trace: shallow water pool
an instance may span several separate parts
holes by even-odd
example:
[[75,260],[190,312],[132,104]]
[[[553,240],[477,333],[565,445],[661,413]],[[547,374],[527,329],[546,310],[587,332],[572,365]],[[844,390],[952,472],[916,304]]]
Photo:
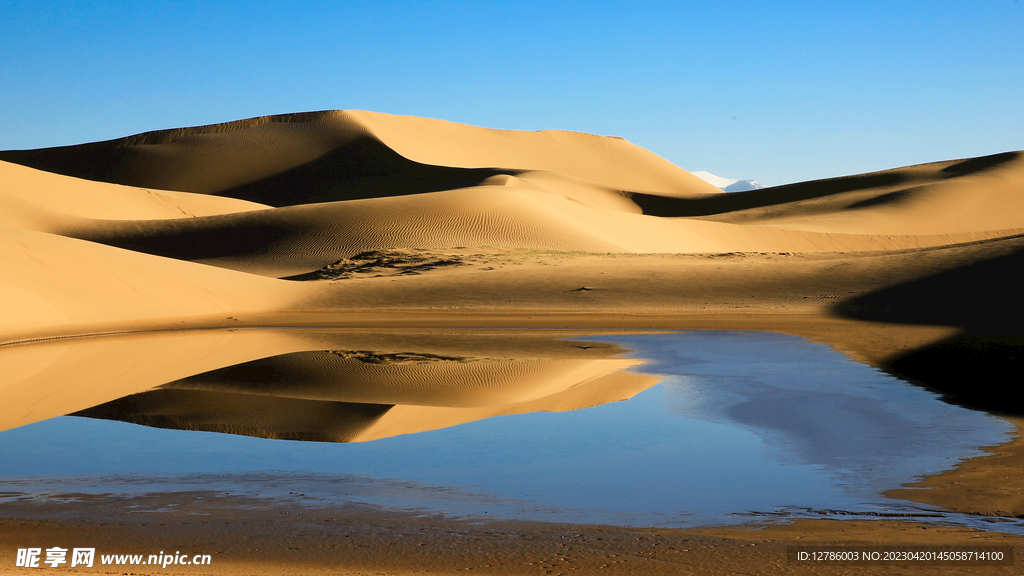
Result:
[[[760,332],[692,331],[664,334],[587,337],[574,342],[615,342],[646,363],[629,368],[631,372],[661,375],[661,383],[632,394],[631,398],[563,412],[532,411],[488,417],[452,426],[358,442],[312,442],[261,438],[205,431],[163,429],[104,419],[64,416],[0,432],[0,489],[12,497],[52,497],[64,493],[128,493],[206,489],[271,498],[301,498],[307,506],[352,502],[471,517],[678,527],[727,524],[783,518],[845,515],[872,518],[907,515],[1006,531],[1024,532],[1020,522],[991,523],[885,497],[882,493],[980,454],[979,447],[1006,442],[1013,427],[996,417],[944,403],[934,394],[849,359],[826,346],[789,336]],[[566,395],[597,379],[575,381]]]

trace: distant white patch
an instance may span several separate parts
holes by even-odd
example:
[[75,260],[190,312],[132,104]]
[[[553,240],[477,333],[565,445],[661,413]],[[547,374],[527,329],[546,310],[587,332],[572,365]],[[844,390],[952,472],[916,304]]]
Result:
[[722,190],[728,192],[733,192],[753,190],[767,187],[753,180],[743,180],[729,179],[718,176],[705,171],[693,171],[692,174]]

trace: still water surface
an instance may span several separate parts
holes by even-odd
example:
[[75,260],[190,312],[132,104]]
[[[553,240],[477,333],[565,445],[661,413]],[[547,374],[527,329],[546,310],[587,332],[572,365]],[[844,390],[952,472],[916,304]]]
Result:
[[[664,379],[625,400],[564,412],[536,412],[496,416],[449,427],[355,443],[290,441],[211,432],[163,429],[109,420],[62,416],[0,433],[0,489],[20,497],[72,492],[107,493],[206,489],[276,498],[299,498],[308,505],[354,502],[464,516],[678,527],[737,523],[776,518],[846,514],[882,517],[892,514],[935,515],[927,506],[885,498],[881,493],[980,454],[979,447],[1006,442],[1013,427],[996,417],[941,402],[936,395],[851,360],[827,347],[790,336],[759,332],[694,331],[668,334],[588,337],[576,342],[615,342],[648,362],[628,370],[659,375]],[[992,524],[945,513],[936,520],[1024,533],[1020,522]]]

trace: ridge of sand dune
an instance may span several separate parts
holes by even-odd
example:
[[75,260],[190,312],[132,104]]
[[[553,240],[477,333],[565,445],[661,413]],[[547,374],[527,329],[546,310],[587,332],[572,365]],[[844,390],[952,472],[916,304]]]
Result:
[[[861,200],[831,214],[796,215],[771,220],[769,225],[798,230],[824,230],[852,233],[900,231],[905,234],[953,233],[1004,229],[1018,227],[1024,222],[1024,153],[1012,153],[986,159],[992,162],[983,168],[953,172],[954,176],[928,183],[903,186],[896,190]],[[942,168],[943,173],[958,168],[963,162]]]
[[466,167],[506,167],[557,172],[619,190],[658,192],[673,196],[713,195],[720,194],[720,190],[656,155],[621,138],[599,136],[587,133],[552,130],[534,132],[489,129],[441,120],[352,110],[351,115],[370,131],[397,152],[410,159],[427,164]]
[[117,220],[151,220],[196,217],[249,211],[269,207],[236,199],[169,191],[157,191],[92,181],[46,172],[7,162],[0,161],[0,225],[53,232],[77,222],[79,218]]
[[103,142],[44,149],[0,152],[0,160],[93,180],[150,188],[225,195],[277,206],[448,189],[480,181],[497,173],[494,169],[506,171],[539,170],[554,171],[613,188],[680,196],[719,194],[716,188],[648,151],[620,139],[557,130],[534,132],[487,129],[438,120],[355,111],[327,111],[264,117],[205,126],[156,131]]
[[365,135],[342,113],[324,112],[263,117],[205,126],[154,131],[106,141],[54,148],[0,152],[0,159],[52,172],[92,180],[133,186],[211,194],[276,174],[314,160],[332,150]]
[[645,212],[668,216],[690,216],[723,222],[768,225],[794,230],[864,234],[939,234],[1019,228],[1024,222],[1024,152],[1009,152],[979,158],[931,163],[860,175],[807,182],[704,199],[680,200],[634,197],[635,202],[646,207]]

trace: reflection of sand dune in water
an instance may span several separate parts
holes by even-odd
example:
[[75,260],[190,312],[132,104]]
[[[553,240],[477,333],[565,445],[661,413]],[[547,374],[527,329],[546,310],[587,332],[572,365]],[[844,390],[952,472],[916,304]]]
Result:
[[[371,387],[370,392],[354,396],[411,396],[434,405],[396,405],[376,403],[298,399],[279,394],[272,383],[260,382],[268,393],[258,394],[169,387],[130,396],[78,412],[73,415],[124,421],[163,428],[219,432],[280,439],[338,442],[368,441],[398,435],[438,429],[495,416],[542,411],[569,411],[627,399],[658,382],[658,377],[628,373],[618,369],[636,361],[578,361],[572,378],[562,373],[560,389],[554,390],[548,377],[540,384],[551,393],[541,397],[498,404],[467,407],[441,405],[445,397],[462,404],[458,395],[446,387],[472,387],[456,381],[432,380],[429,374],[406,373],[408,380],[442,392],[437,399],[430,398],[422,389],[410,394],[393,384],[383,393],[371,389],[379,382],[351,380],[340,383],[322,381],[326,396],[331,396],[336,383],[348,388]],[[476,377],[487,380],[485,387],[502,389],[502,401],[514,397],[522,385],[527,397],[539,387],[532,381],[508,377],[509,371],[501,366],[493,364],[474,371]],[[538,360],[534,367],[529,360],[521,362],[528,372],[542,374],[551,361]],[[309,381],[304,388],[305,395],[315,396],[315,384]]]
[[634,360],[616,359],[531,359],[490,361],[478,359],[411,353],[390,354],[367,351],[335,351],[302,352],[258,360],[198,375],[165,385],[164,388],[235,392],[311,400],[452,407],[475,407],[498,406],[538,399],[635,364]]
[[[329,441],[356,441],[444,427],[501,414],[571,410],[628,398],[659,379],[623,371],[640,361],[614,357],[623,351],[610,343],[559,341],[559,334],[434,333],[429,332],[289,331],[258,330],[254,331],[208,331],[83,339],[0,349],[0,361],[11,368],[6,385],[0,389],[0,423],[5,429],[66,413],[119,420],[160,427],[223,432],[275,438]],[[357,345],[374,349],[352,350]]]
[[0,388],[0,430],[9,429],[73,412],[110,401],[120,397],[152,389],[169,381],[274,354],[303,349],[304,343],[292,333],[267,331],[193,331],[143,334],[62,340],[0,348],[0,364],[4,372]]
[[394,407],[370,427],[357,436],[353,441],[365,441],[392,436],[442,428],[495,416],[544,411],[544,412],[567,411],[592,407],[610,402],[626,400],[659,382],[659,377],[650,375],[616,371],[594,379],[573,384],[563,390],[539,399],[502,406],[469,408],[398,405]]
[[225,433],[279,439],[311,441],[348,442],[368,428],[392,407],[388,405],[303,400],[261,395],[185,390],[158,390],[130,396],[72,414],[78,416],[121,421],[160,428]]

